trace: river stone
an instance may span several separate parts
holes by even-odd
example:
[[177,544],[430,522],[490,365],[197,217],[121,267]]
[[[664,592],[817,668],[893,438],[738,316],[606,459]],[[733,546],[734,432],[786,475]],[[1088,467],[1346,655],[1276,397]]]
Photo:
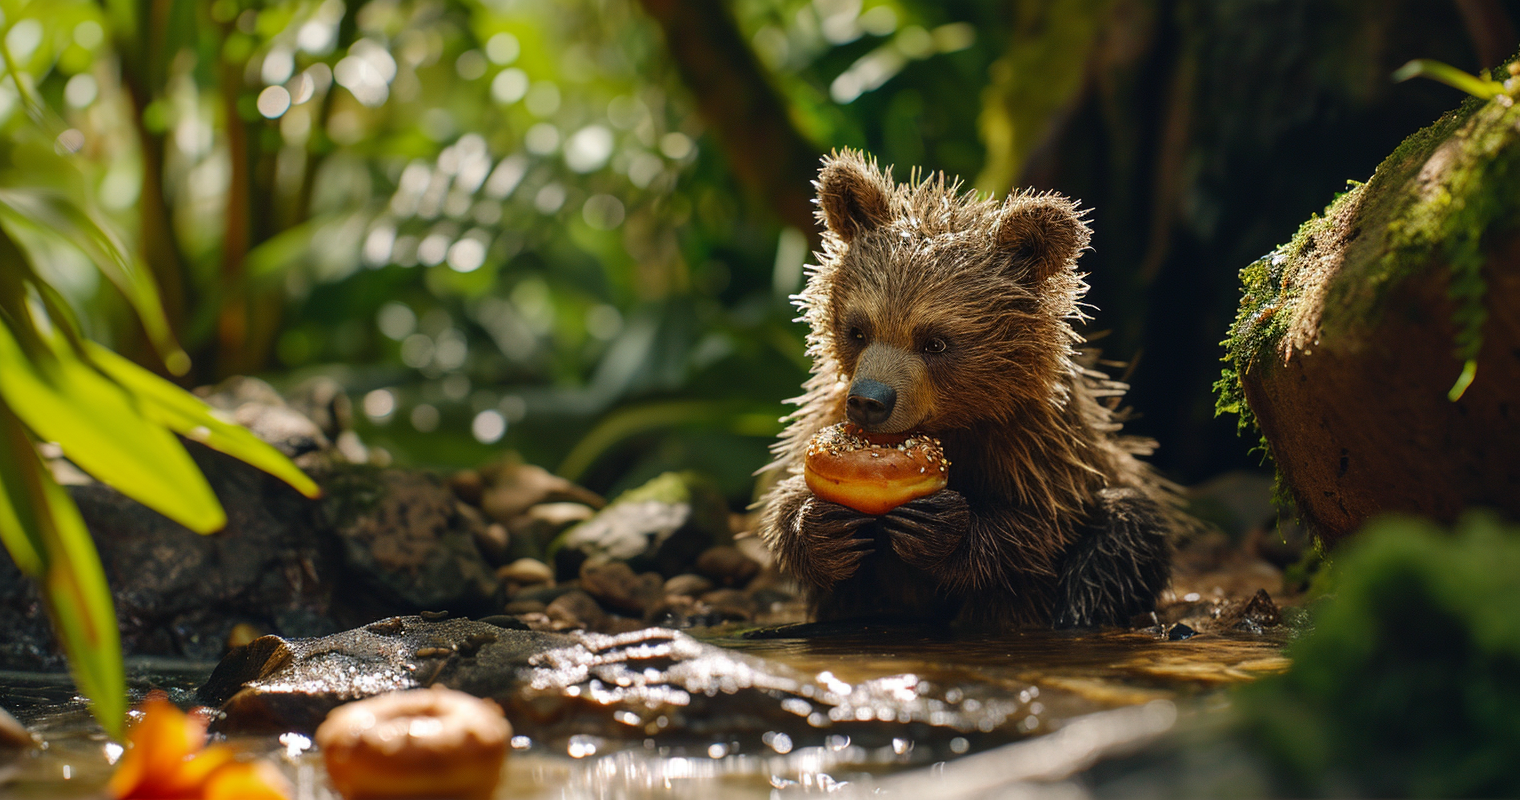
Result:
[[496,586],[495,575],[474,543],[469,520],[458,513],[453,493],[435,475],[397,470],[383,470],[371,472],[353,471],[326,485],[333,499],[328,506],[347,566],[364,581],[405,608],[446,609],[464,613],[486,613]]
[[544,612],[559,630],[586,629],[601,629],[608,624],[608,615],[590,594],[582,590],[574,589],[559,596],[549,603]]
[[677,596],[696,597],[714,588],[713,582],[707,578],[697,574],[685,573],[671,578],[666,581],[664,587],[664,593],[668,596]]
[[601,565],[588,562],[582,566],[580,573],[581,586],[605,607],[614,611],[642,618],[647,609],[659,601],[663,595],[664,580],[656,573],[635,574],[627,564],[622,562],[609,562]]
[[626,492],[590,519],[566,531],[550,547],[557,573],[563,578],[578,575],[582,563],[626,562],[636,572],[655,571],[666,577],[688,571],[697,555],[714,544],[732,542],[726,502],[709,480],[691,472],[670,472],[659,476],[641,486]]
[[709,577],[719,584],[730,587],[741,587],[747,585],[760,571],[761,565],[730,544],[710,548],[699,555],[695,564],[698,572]]
[[895,737],[924,742],[961,735],[982,744],[1022,737],[1018,724],[1033,711],[1017,694],[985,687],[957,687],[948,700],[945,689],[912,676],[896,676],[851,685],[829,675],[821,679],[774,662],[704,644],[676,631],[654,627],[623,634],[561,634],[505,629],[483,622],[458,619],[430,622],[411,616],[385,619],[359,629],[316,639],[261,638],[225,658],[198,692],[197,702],[222,707],[213,728],[230,734],[296,731],[310,734],[334,706],[387,691],[439,685],[495,700],[506,712],[517,733],[539,740],[560,740],[575,734],[630,740],[652,739],[664,743],[735,741],[758,747],[765,732],[786,732],[797,747],[821,745],[828,734],[846,734],[861,746],[888,746]]
[[498,579],[516,584],[520,586],[531,586],[553,584],[553,573],[549,566],[540,561],[530,558],[521,558],[497,569],[496,575]]
[[482,492],[480,503],[486,514],[498,522],[507,523],[539,503],[571,501],[598,508],[605,504],[603,499],[594,493],[551,473],[539,466],[517,462],[496,465],[481,472],[489,484]]

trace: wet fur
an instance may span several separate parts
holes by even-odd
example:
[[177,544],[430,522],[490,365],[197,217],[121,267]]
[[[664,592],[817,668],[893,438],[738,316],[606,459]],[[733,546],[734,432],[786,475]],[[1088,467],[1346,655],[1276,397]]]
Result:
[[[963,192],[940,175],[899,185],[861,154],[847,151],[826,158],[817,186],[825,243],[798,303],[809,325],[808,352],[815,366],[774,453],[783,477],[763,500],[761,532],[783,568],[806,587],[819,620],[871,616],[958,620],[969,624],[1086,626],[1119,624],[1152,607],[1168,577],[1168,528],[1177,515],[1175,491],[1135,457],[1150,453],[1151,442],[1121,435],[1111,404],[1127,387],[1081,365],[1072,321],[1084,319],[1078,303],[1087,288],[1074,266],[1091,233],[1074,203],[1060,195],[1023,192],[999,202]],[[949,488],[876,518],[812,497],[801,478],[806,443],[823,427],[843,420],[847,383],[862,375],[893,384],[900,400],[884,430],[926,429],[942,438],[951,464]],[[950,342],[944,354],[929,355],[922,349],[931,337]]]

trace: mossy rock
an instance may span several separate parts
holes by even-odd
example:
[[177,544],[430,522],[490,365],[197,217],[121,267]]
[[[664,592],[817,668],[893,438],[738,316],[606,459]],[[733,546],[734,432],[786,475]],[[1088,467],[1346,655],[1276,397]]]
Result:
[[576,578],[583,563],[627,562],[636,572],[655,571],[669,577],[690,570],[698,554],[716,544],[730,543],[732,539],[726,502],[711,480],[693,471],[668,472],[622,494],[588,520],[566,530],[551,543],[547,551],[561,580]]
[[1473,100],[1406,140],[1364,184],[1355,185],[1299,230],[1290,242],[1242,270],[1242,303],[1226,344],[1229,366],[1219,384],[1221,410],[1241,413],[1244,428],[1253,420],[1301,517],[1328,544],[1341,539],[1379,512],[1398,510],[1451,521],[1470,505],[1488,505],[1520,516],[1520,360],[1520,109],[1507,94],[1486,102]]

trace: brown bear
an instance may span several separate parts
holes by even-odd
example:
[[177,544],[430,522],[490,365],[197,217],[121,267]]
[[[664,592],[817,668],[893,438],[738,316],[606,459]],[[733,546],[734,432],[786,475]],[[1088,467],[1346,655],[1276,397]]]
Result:
[[[1082,211],[1062,195],[1024,191],[997,203],[936,176],[899,185],[860,152],[846,151],[826,157],[816,186],[825,239],[797,304],[811,328],[807,341],[814,372],[774,451],[783,476],[764,498],[760,532],[783,570],[806,587],[817,620],[860,618],[951,620],[970,625],[1083,627],[1122,624],[1153,606],[1169,575],[1169,529],[1178,518],[1175,489],[1136,457],[1150,453],[1151,442],[1121,435],[1114,407],[1127,387],[1089,368],[1071,322],[1086,319],[1079,301],[1087,288],[1074,263],[1091,236]],[[813,496],[800,473],[808,442],[821,429],[846,419],[871,433],[926,432],[940,438],[951,466],[948,487],[876,517]]]

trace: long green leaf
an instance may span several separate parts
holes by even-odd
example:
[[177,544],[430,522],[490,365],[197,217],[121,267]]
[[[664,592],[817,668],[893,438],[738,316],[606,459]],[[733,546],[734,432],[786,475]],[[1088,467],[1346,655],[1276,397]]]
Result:
[[[43,574],[45,548],[39,532],[41,528],[30,495],[24,491],[25,483],[18,455],[33,444],[23,435],[12,437],[10,428],[0,429],[0,539],[22,573],[36,578]],[[0,401],[0,419],[11,419],[9,410]]]
[[[29,526],[26,538],[37,547],[37,560],[17,564],[41,581],[45,602],[68,660],[78,690],[91,700],[92,712],[109,734],[121,740],[124,733],[126,698],[119,632],[114,607],[98,553],[73,500],[52,478],[18,419],[0,404],[0,441],[7,445],[0,457],[1,496],[15,502],[12,511],[22,510]],[[0,509],[0,533],[5,521],[4,509]],[[5,536],[8,549],[12,537]]]
[[57,442],[72,461],[99,480],[193,530],[207,534],[225,526],[226,515],[200,471],[176,439],[163,428],[145,418],[126,391],[66,348],[54,348],[48,353],[25,353],[7,326],[0,323],[0,395],[27,427],[43,440]]
[[197,397],[126,359],[94,343],[86,343],[87,350],[94,363],[109,376],[136,395],[147,418],[182,435],[239,459],[285,481],[308,497],[319,497],[321,492],[315,483],[278,450],[256,437],[247,428],[216,418],[212,409]]
[[5,221],[11,224],[21,224],[61,237],[82,250],[105,276],[121,291],[138,315],[149,338],[170,372],[177,375],[184,374],[190,366],[189,357],[174,340],[156,286],[149,272],[129,251],[111,229],[75,203],[58,193],[29,189],[0,189],[0,206],[10,212]]

